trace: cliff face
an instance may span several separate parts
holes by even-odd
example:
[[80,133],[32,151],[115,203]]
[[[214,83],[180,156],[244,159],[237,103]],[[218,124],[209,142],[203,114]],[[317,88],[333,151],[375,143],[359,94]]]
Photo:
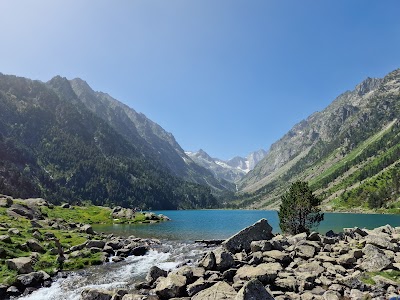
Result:
[[275,206],[281,192],[287,187],[287,183],[299,179],[313,180],[318,178],[319,174],[337,162],[346,161],[352,150],[358,147],[376,134],[385,129],[388,125],[392,126],[398,115],[398,107],[400,71],[396,70],[382,79],[368,78],[358,85],[352,91],[348,91],[340,95],[326,108],[322,112],[317,112],[297,124],[279,140],[271,146],[265,158],[239,182],[239,191],[253,194],[254,201],[247,201],[257,206],[262,203]]

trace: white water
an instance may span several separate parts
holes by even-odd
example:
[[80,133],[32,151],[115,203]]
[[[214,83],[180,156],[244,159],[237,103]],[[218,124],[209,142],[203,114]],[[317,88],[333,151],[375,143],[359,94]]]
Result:
[[157,266],[165,270],[170,270],[175,268],[181,264],[199,258],[203,251],[198,245],[192,244],[184,244],[176,243],[161,246],[158,249],[150,250],[146,255],[139,257],[130,256],[124,261],[117,263],[109,263],[99,266],[91,267],[84,271],[74,273],[65,278],[60,278],[48,288],[42,288],[27,296],[21,297],[18,299],[29,300],[79,300],[81,292],[86,288],[102,289],[107,290],[123,289],[134,290],[134,284],[143,281],[149,269],[153,266]]

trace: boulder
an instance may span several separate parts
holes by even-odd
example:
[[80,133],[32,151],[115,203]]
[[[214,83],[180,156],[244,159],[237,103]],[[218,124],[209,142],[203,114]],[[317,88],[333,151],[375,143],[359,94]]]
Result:
[[392,267],[392,263],[391,261],[385,254],[381,253],[375,253],[375,254],[367,256],[359,266],[362,270],[369,272],[378,272],[388,268]]
[[307,258],[306,259],[314,257],[316,250],[314,247],[309,245],[303,244],[304,245],[299,245],[295,247],[296,255],[303,258]]
[[399,247],[395,244],[391,242],[390,238],[380,235],[374,235],[370,234],[364,238],[364,240],[366,244],[370,244],[378,247],[382,249],[385,249],[393,251],[398,251]]
[[255,279],[248,281],[239,291],[236,297],[235,296],[235,300],[254,300],[252,299],[274,300],[274,298],[266,289],[261,282],[256,279]]
[[216,265],[216,261],[215,254],[211,251],[212,252],[208,252],[199,263],[199,265],[203,267],[207,270],[211,270],[215,269]]
[[263,256],[272,258],[277,261],[283,263],[287,263],[291,261],[291,259],[288,253],[282,251],[276,250],[270,250],[272,251],[267,251],[263,252]]
[[235,283],[240,280],[244,280],[247,281],[253,279],[257,279],[263,283],[269,283],[274,281],[277,277],[278,272],[282,271],[282,266],[278,263],[264,263],[257,266],[250,266],[246,265],[241,267],[237,270],[236,274],[233,279]]
[[31,206],[29,207],[26,205],[19,204],[13,203],[10,208],[7,209],[7,214],[12,217],[23,217],[31,220],[36,219],[43,219],[43,216],[40,210],[37,206]]
[[33,262],[33,258],[31,257],[17,257],[19,258],[10,259],[6,260],[6,264],[10,270],[15,270],[19,273],[17,274],[25,274],[33,272],[33,267],[32,269]]
[[12,243],[11,237],[8,235],[0,235],[0,242],[3,242],[8,244]]
[[235,298],[237,294],[233,287],[228,284],[228,283],[222,281],[216,283],[212,286],[211,287],[201,291],[194,295],[191,299],[194,300],[216,300],[233,299]]
[[8,208],[9,207],[13,204],[13,200],[9,197],[1,197],[0,200],[0,207],[4,207]]
[[160,277],[166,277],[168,272],[156,266],[152,266],[154,267],[151,267],[146,276],[146,278],[147,282],[151,285],[152,284]]
[[86,244],[86,248],[90,248],[94,247],[103,249],[105,245],[105,242],[101,240],[88,240]]
[[272,245],[271,241],[267,240],[259,240],[257,241],[252,241],[250,245],[251,252],[256,252],[260,251],[265,252],[263,251],[268,251],[272,250]]
[[157,285],[155,289],[155,292],[159,297],[163,299],[167,299],[175,297],[181,297],[185,295],[186,289],[185,291],[186,283],[186,277],[185,277],[181,275],[171,273],[166,277],[160,277],[158,281]]
[[225,249],[221,247],[216,249],[213,252],[215,256],[216,269],[219,271],[224,271],[230,268],[235,265],[234,259],[231,253],[225,250]]
[[87,224],[84,225],[80,227],[80,231],[91,235],[94,235],[95,233],[91,225]]
[[42,271],[37,271],[39,272],[33,272],[26,274],[17,276],[15,284],[22,287],[36,287],[42,285],[44,281],[48,280],[51,278],[50,277],[46,272]]
[[191,284],[187,285],[186,290],[188,295],[191,297],[201,291],[208,288],[214,284],[216,283],[208,280],[207,281],[202,278],[200,278]]
[[252,241],[261,240],[270,240],[273,236],[272,231],[272,227],[268,223],[267,219],[262,219],[254,224],[242,230],[236,234],[224,241],[222,244],[228,251],[232,253],[236,253],[243,250],[250,251],[250,245]]
[[113,293],[109,291],[101,290],[97,290],[89,288],[82,290],[80,300],[111,300],[113,297]]
[[298,290],[298,284],[296,278],[293,276],[287,276],[289,277],[281,278],[277,278],[275,281],[274,285],[280,289],[278,290],[286,291],[297,292]]
[[40,252],[45,252],[44,248],[43,248],[37,240],[31,239],[26,242],[26,243],[28,247],[31,251]]
[[136,247],[131,250],[130,251],[131,255],[138,256],[142,256],[146,254],[148,250],[148,247],[144,246],[139,246],[137,247]]

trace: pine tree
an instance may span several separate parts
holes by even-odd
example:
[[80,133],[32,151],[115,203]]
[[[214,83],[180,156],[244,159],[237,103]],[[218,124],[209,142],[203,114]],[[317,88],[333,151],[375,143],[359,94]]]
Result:
[[281,198],[282,202],[279,213],[280,225],[281,230],[285,233],[294,234],[305,232],[309,233],[311,228],[317,226],[324,219],[324,214],[320,212],[319,204],[321,204],[321,200],[313,194],[307,182],[297,181],[291,185],[289,189]]

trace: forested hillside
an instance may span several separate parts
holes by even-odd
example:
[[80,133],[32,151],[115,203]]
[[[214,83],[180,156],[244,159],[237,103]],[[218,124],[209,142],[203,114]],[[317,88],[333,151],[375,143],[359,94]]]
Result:
[[208,187],[188,182],[171,175],[170,170],[158,161],[152,159],[150,154],[142,150],[147,147],[126,139],[112,126],[89,110],[79,99],[71,87],[65,86],[62,91],[53,85],[18,77],[0,74],[0,193],[17,197],[43,197],[57,204],[62,201],[77,202],[88,200],[100,205],[118,205],[157,209],[195,208],[216,207],[218,203]]

